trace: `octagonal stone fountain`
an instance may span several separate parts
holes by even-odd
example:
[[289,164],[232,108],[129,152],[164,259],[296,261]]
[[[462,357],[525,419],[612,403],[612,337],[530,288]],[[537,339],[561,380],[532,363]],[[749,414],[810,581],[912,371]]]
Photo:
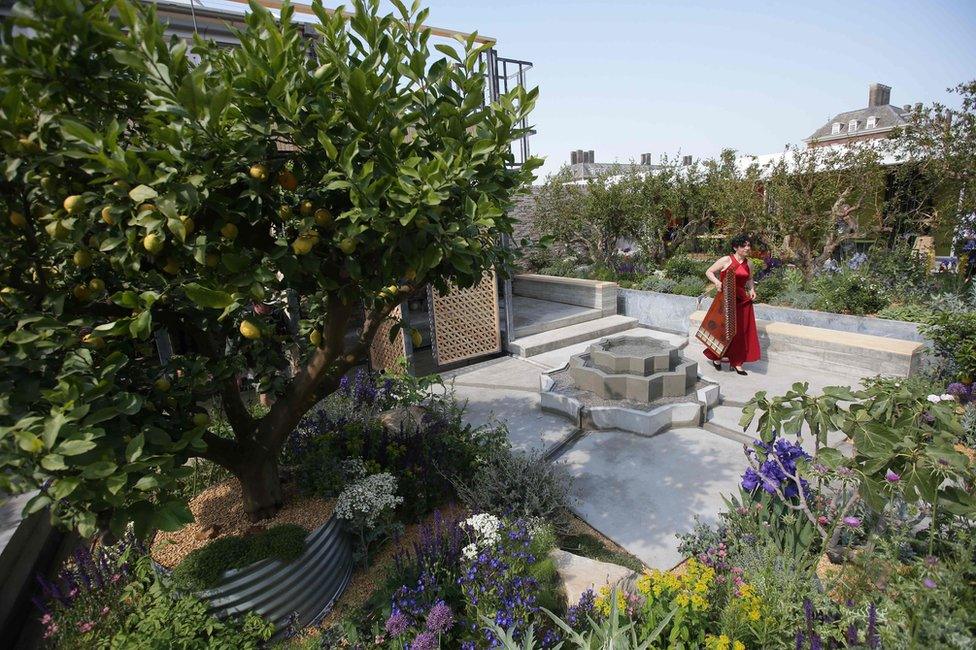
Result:
[[543,410],[564,415],[574,420],[580,428],[619,429],[645,435],[653,435],[673,426],[699,426],[708,408],[719,401],[719,386],[698,380],[698,363],[684,359],[680,351],[688,342],[677,345],[652,337],[619,336],[600,340],[581,354],[572,355],[566,367],[541,375],[541,405]]

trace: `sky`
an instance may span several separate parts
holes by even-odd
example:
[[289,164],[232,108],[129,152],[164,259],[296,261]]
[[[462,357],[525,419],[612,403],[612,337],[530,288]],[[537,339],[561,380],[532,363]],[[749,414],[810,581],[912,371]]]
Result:
[[531,120],[538,132],[530,141],[532,153],[546,158],[540,179],[568,162],[572,149],[594,150],[596,162],[631,162],[644,153],[711,157],[726,148],[753,155],[780,152],[787,143],[799,143],[835,114],[867,106],[868,84],[879,82],[891,86],[892,105],[939,102],[959,105],[947,88],[976,77],[976,0],[942,1],[876,0],[872,2],[754,1],[556,0],[421,0],[431,9],[427,24],[496,37],[499,56],[532,61],[529,83],[539,87],[540,96]]

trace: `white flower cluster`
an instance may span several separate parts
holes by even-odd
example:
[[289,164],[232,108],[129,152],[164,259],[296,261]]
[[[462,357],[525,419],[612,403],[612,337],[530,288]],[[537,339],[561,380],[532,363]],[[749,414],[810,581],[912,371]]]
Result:
[[486,513],[471,516],[459,524],[465,531],[474,536],[474,541],[463,548],[462,553],[466,559],[472,559],[476,557],[479,550],[492,547],[498,543],[500,539],[501,520],[496,516]]
[[403,498],[396,495],[397,483],[395,477],[388,473],[380,473],[365,477],[351,484],[342,491],[338,497],[335,512],[337,517],[352,523],[356,523],[369,530],[374,528],[380,518],[387,510],[391,510],[403,502]]
[[951,395],[946,393],[946,394],[939,395],[931,394],[927,396],[927,400],[932,403],[938,403],[941,401],[955,401],[955,398]]

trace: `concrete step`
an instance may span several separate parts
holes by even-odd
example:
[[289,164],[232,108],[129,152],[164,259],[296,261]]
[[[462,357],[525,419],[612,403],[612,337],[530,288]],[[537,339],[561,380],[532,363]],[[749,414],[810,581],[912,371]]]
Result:
[[529,357],[585,341],[621,332],[633,328],[637,322],[635,318],[618,315],[612,315],[520,338],[510,342],[507,349],[512,354],[522,357]]
[[597,309],[533,299],[520,296],[513,296],[513,304],[515,319],[515,339],[523,338],[540,333],[598,319],[604,316],[601,310]]

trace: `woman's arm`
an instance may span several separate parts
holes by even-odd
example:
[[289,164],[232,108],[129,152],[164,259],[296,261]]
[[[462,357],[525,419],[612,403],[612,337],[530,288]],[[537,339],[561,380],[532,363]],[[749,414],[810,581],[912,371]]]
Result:
[[722,287],[721,281],[716,274],[722,272],[730,263],[729,257],[724,257],[719,259],[708,268],[705,273],[707,279],[715,286],[717,290],[721,291]]

